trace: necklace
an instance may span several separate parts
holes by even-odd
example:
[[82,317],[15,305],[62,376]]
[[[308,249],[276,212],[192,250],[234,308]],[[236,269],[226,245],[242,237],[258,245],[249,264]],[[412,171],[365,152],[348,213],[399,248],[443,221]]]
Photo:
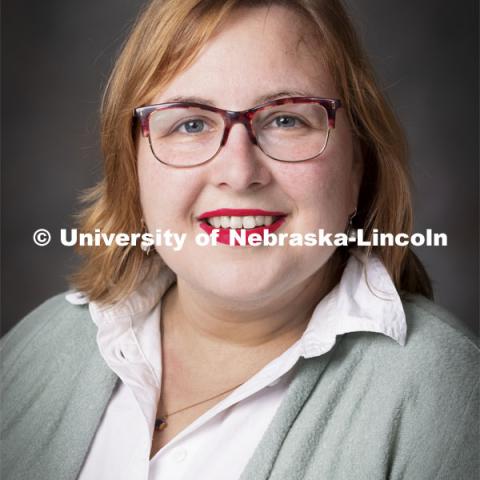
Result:
[[172,416],[182,412],[186,410],[202,404],[219,397],[234,390],[243,384],[243,382],[229,389],[215,395],[206,399],[184,407],[171,413],[167,413],[160,417],[156,418],[155,423],[155,431],[161,431],[165,429],[168,425],[167,419]]

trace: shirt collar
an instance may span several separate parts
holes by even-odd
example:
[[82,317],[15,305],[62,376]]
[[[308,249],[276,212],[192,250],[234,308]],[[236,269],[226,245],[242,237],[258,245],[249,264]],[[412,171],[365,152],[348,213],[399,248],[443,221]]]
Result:
[[[405,342],[407,329],[405,315],[399,295],[385,267],[379,258],[375,256],[352,255],[349,259],[339,284],[325,297],[318,304],[301,339],[301,355],[307,358],[326,352],[326,347],[332,347],[337,335],[358,331],[376,332],[388,336],[403,346]],[[175,274],[166,266],[157,261],[146,279],[135,291],[122,301],[112,305],[102,305],[91,301],[89,306],[93,321],[98,327],[121,323],[139,327],[146,315],[157,305],[164,294],[176,280]],[[80,292],[72,291],[67,293],[66,298],[72,304],[88,304],[88,298]]]
[[390,276],[380,259],[375,256],[367,257],[359,255],[352,255],[347,264],[339,284],[325,297],[319,302],[301,339],[302,356],[307,358],[319,355],[332,348],[338,335],[353,332],[365,331],[383,334],[391,338],[401,345],[405,344],[407,328],[405,314],[401,300]]

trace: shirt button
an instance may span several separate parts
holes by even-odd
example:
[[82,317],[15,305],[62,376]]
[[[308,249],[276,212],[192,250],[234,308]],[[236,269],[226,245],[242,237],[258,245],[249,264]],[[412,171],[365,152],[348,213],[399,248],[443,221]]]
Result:
[[182,462],[186,459],[187,455],[187,453],[186,449],[182,448],[178,448],[180,449],[175,450],[172,455],[172,459],[177,463],[181,463]]
[[119,346],[118,351],[120,358],[125,361],[129,363],[139,364],[140,363],[144,363],[143,357],[137,346],[129,344]]

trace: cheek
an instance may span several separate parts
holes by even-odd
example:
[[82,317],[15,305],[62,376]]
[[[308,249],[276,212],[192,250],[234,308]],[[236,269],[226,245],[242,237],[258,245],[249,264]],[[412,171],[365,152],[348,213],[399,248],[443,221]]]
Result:
[[340,162],[333,155],[323,158],[319,161],[315,161],[294,165],[288,165],[292,169],[283,175],[281,180],[292,199],[299,209],[306,211],[312,211],[323,212],[335,210],[342,212],[350,202],[352,181],[348,162],[344,161]]
[[191,208],[195,198],[199,182],[192,176],[185,172],[164,165],[151,157],[150,152],[144,152],[139,147],[138,154],[138,169],[140,200],[144,216],[150,228],[169,228],[173,229],[181,222],[187,220],[191,212]]
[[143,152],[140,147],[138,154],[138,175],[139,181],[140,201],[144,217],[151,229],[158,221],[157,215],[160,209],[157,208],[158,205],[165,205],[165,199],[169,194],[168,189],[165,184],[164,180],[160,174],[158,165],[151,160],[148,155]]

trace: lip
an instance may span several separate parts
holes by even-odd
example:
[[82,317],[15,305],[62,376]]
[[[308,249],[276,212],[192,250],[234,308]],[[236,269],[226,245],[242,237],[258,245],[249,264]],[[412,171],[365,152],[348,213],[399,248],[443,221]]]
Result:
[[283,217],[287,215],[285,212],[277,211],[272,211],[260,209],[237,209],[225,208],[223,209],[219,209],[202,213],[202,214],[196,218],[200,220],[217,216],[281,216]]
[[[279,211],[271,211],[259,209],[219,209],[203,213],[198,217],[200,228],[210,235],[214,230],[218,230],[218,235],[217,239],[218,243],[234,246],[241,246],[235,239],[234,245],[231,245],[230,240],[230,233],[233,229],[238,235],[243,230],[245,234],[246,241],[248,242],[248,237],[253,234],[260,234],[262,238],[268,233],[273,233],[280,228],[285,221],[287,214]],[[242,229],[218,228],[216,229],[207,222],[206,219],[216,216],[254,216],[256,215],[280,217],[276,221],[269,225],[266,225],[250,229]]]

